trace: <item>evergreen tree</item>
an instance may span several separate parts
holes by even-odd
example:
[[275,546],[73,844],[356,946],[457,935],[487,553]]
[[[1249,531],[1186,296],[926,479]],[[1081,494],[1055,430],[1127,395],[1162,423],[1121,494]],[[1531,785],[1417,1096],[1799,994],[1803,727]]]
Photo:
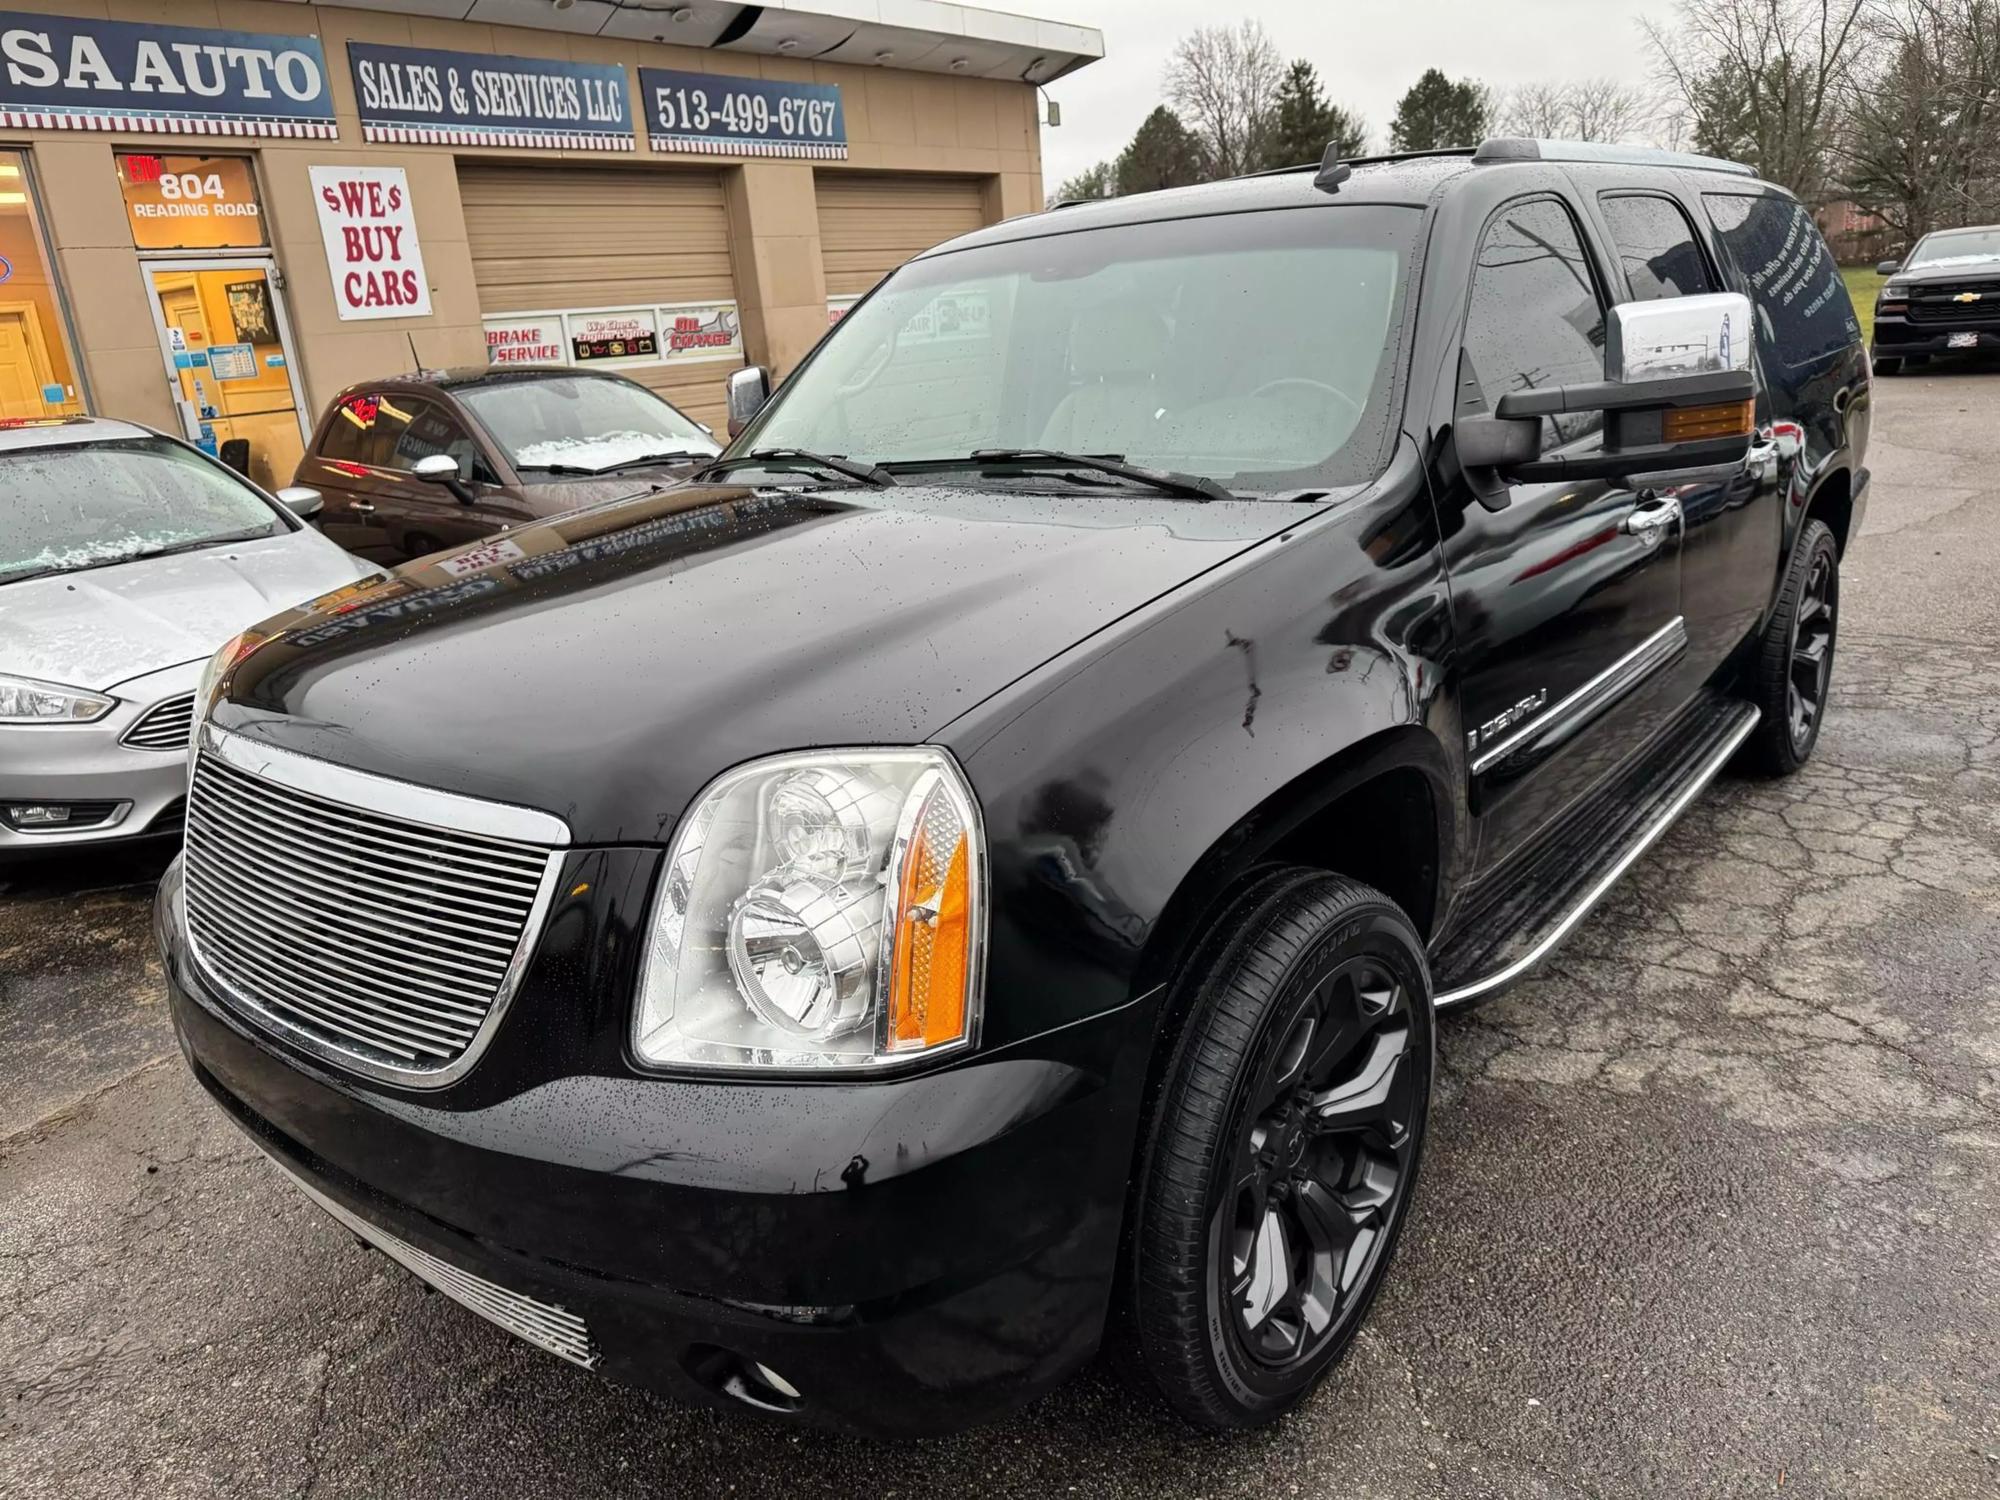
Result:
[[1328,101],[1312,64],[1302,59],[1293,61],[1280,85],[1268,124],[1260,134],[1261,165],[1266,169],[1320,162],[1330,144],[1338,147],[1339,157],[1359,156],[1366,151],[1367,130],[1362,118]]
[[1492,92],[1473,79],[1450,80],[1436,68],[1428,69],[1400,101],[1391,128],[1391,147],[1398,151],[1424,151],[1476,145],[1486,138],[1493,114]]
[[1161,104],[1144,121],[1117,160],[1113,172],[1116,194],[1123,195],[1194,184],[1204,179],[1200,146],[1171,108]]

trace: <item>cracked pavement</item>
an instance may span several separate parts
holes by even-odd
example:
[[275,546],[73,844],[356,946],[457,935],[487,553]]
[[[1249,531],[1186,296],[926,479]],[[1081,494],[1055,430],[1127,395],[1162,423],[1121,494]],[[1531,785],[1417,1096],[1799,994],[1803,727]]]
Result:
[[612,1386],[513,1341],[370,1253],[282,1181],[202,1097],[174,1053],[145,919],[159,852],[0,870],[0,1496],[80,1496],[929,1495],[1743,1496],[1991,1496],[2000,1492],[2000,587],[2000,478],[1991,459],[2000,369],[1934,368],[1878,385],[1872,510],[1847,562],[1834,708],[1814,763],[1787,783],[1724,776],[1532,982],[1441,1027],[1441,1073],[1425,1180],[1389,1285],[1347,1361],[1309,1405],[1270,1431],[1228,1442],[1173,1429],[1097,1368],[1008,1423],[953,1439],[892,1448],[678,1406]]

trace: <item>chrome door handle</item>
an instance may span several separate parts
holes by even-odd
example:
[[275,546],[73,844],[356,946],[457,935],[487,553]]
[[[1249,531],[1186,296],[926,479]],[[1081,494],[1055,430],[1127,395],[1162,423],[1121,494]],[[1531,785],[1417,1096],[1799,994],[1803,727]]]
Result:
[[1620,528],[1626,534],[1639,537],[1657,536],[1680,521],[1682,517],[1682,509],[1678,500],[1670,498],[1659,498],[1641,504],[1625,517]]
[[373,504],[356,501],[350,502],[349,509],[354,512],[366,514],[375,512],[376,508]]

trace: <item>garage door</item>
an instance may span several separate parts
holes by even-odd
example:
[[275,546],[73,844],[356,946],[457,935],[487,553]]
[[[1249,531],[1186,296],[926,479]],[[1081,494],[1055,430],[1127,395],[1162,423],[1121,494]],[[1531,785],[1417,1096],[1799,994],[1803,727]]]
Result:
[[819,227],[829,299],[865,294],[884,276],[915,255],[943,241],[983,226],[987,222],[980,180],[907,176],[884,176],[824,171],[816,179]]
[[[458,178],[482,314],[632,310],[640,318],[661,305],[734,301],[727,221],[720,176],[707,172],[598,170],[585,167],[507,167],[461,164]],[[606,358],[603,366],[647,385],[720,433],[726,422],[724,381],[741,362],[740,353],[728,359],[681,363]]]

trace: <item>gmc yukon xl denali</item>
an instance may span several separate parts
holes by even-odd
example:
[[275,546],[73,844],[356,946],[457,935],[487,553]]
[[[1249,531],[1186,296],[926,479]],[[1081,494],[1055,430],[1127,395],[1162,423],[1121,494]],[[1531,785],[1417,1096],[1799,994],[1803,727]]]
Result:
[[881,1435],[927,1433],[986,1419],[1046,1390],[1109,1344],[1187,1421],[1218,1429],[1262,1423],[1300,1402],[1354,1338],[1407,1220],[1424,1147],[1437,1013],[1492,995],[1534,968],[1729,760],[1784,775],[1810,756],[1828,707],[1842,555],[1863,518],[1870,371],[1851,307],[1813,222],[1792,197],[1728,162],[1500,139],[1473,150],[1343,163],[1056,210],[987,227],[914,259],[848,314],[773,396],[756,368],[732,378],[733,446],[684,486],[534,524],[268,621],[219,652],[200,691],[185,855],[160,888],[156,921],[185,1057],[218,1104],[333,1217],[423,1279],[548,1352],[618,1380]]

